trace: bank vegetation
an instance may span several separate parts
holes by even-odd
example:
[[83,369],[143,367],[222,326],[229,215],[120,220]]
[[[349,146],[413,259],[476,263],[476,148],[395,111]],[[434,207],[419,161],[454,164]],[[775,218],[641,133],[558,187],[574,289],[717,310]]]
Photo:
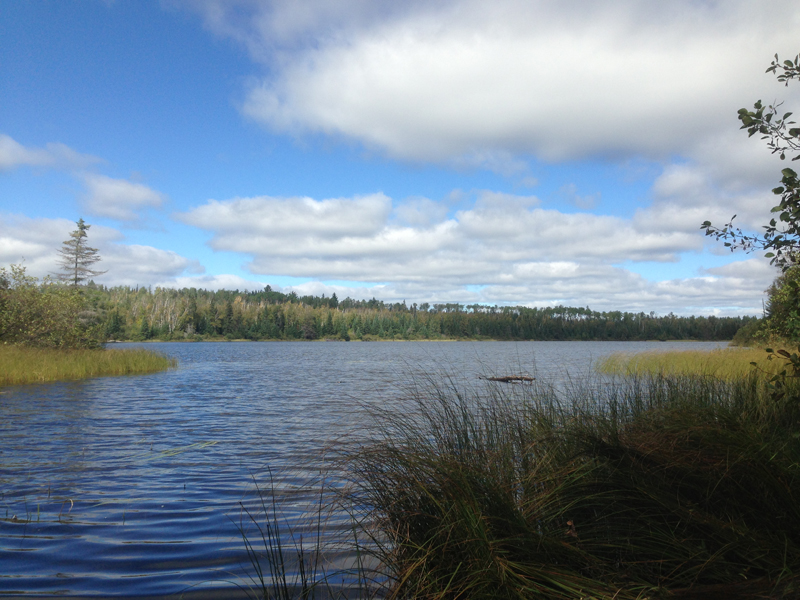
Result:
[[175,366],[175,360],[154,352],[143,350],[104,350],[103,345],[105,338],[105,326],[84,287],[59,284],[46,279],[43,283],[27,275],[23,267],[14,265],[8,270],[0,267],[0,385],[19,384],[110,375],[138,374],[164,370]]

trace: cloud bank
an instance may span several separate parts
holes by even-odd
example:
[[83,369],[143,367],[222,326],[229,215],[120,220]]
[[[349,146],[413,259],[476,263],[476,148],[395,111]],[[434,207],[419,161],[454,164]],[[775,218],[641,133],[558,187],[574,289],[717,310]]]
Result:
[[704,247],[694,212],[664,203],[640,211],[631,219],[587,213],[565,213],[540,207],[536,197],[477,191],[471,205],[446,216],[419,218],[420,206],[427,206],[424,199],[412,198],[408,204],[395,203],[383,194],[332,199],[253,197],[209,202],[177,216],[185,223],[212,233],[209,244],[216,251],[234,252],[249,258],[247,269],[255,275],[306,277],[315,279],[366,282],[383,297],[499,303],[584,305],[636,309],[652,306],[686,306],[688,312],[721,305],[747,312],[760,312],[762,293],[776,273],[761,259],[748,259],[743,267],[705,271],[690,279],[651,282],[623,267],[628,261],[657,262],[677,261],[682,254],[699,252]]
[[[98,249],[102,259],[96,269],[108,271],[96,278],[97,282],[108,286],[121,285],[149,285],[171,280],[184,275],[202,273],[205,269],[195,260],[189,259],[171,251],[148,246],[122,243],[123,235],[115,229],[92,224],[89,234],[89,244]],[[23,264],[29,274],[41,278],[58,272],[57,258],[61,242],[69,238],[69,233],[75,229],[75,223],[66,219],[32,218],[16,214],[0,213],[0,265]]]
[[681,0],[668,3],[621,1],[499,0],[490,4],[476,0],[431,3],[409,2],[394,7],[386,3],[298,3],[194,2],[210,29],[244,44],[256,61],[268,65],[270,75],[253,83],[242,106],[243,113],[273,130],[295,134],[319,133],[353,139],[395,157],[417,161],[469,162],[495,168],[521,154],[552,160],[641,155],[663,159],[727,128],[736,110],[764,93],[764,67],[775,52],[795,53],[800,11],[792,2],[776,1],[766,10],[757,2],[742,0],[716,3]]

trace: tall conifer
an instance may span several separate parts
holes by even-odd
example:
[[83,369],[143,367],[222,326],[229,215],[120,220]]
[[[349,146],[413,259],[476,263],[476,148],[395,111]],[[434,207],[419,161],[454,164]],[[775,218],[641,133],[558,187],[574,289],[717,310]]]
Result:
[[92,266],[101,260],[98,250],[87,245],[88,230],[91,226],[86,224],[81,217],[76,223],[78,228],[70,233],[70,239],[63,242],[59,252],[60,256],[58,263],[62,272],[55,275],[60,281],[68,282],[77,287],[78,285],[91,277],[101,275],[107,271],[92,270]]

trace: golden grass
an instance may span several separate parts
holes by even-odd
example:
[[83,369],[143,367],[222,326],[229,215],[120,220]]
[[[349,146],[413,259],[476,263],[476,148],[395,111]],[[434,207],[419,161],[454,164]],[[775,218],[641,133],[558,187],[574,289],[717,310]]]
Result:
[[140,374],[156,372],[173,368],[178,364],[175,359],[144,349],[107,350],[99,349],[72,349],[68,350],[33,348],[10,345],[0,345],[0,385],[9,385],[77,379],[102,376]]
[[751,348],[726,348],[710,351],[699,351],[695,350],[670,352],[616,353],[597,362],[596,369],[602,373],[624,375],[660,374],[665,375],[706,375],[728,380],[750,373],[754,368],[750,363],[755,362],[760,370],[771,375],[781,370],[784,364],[782,360],[769,360],[767,352],[763,349]]

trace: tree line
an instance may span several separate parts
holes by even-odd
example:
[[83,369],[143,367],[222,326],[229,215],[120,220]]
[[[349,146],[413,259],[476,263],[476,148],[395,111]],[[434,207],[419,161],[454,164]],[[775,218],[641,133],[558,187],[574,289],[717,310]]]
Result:
[[654,313],[604,312],[562,306],[539,308],[478,305],[388,303],[378,300],[339,299],[335,296],[300,296],[293,292],[286,294],[267,288],[253,292],[222,290],[114,287],[108,288],[90,283],[84,290],[90,309],[102,324],[105,338],[122,341],[243,339],[248,340],[410,340],[433,339],[556,340],[730,340],[741,327],[757,319],[750,317],[682,317],[672,314],[657,317]]

